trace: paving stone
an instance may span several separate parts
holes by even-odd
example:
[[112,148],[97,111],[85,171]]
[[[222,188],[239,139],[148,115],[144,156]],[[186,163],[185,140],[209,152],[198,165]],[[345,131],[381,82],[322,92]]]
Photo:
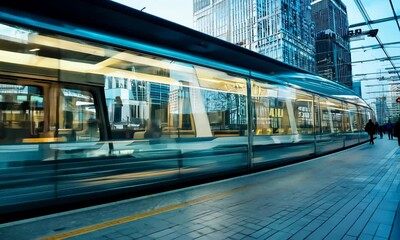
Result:
[[376,223],[380,223],[390,225],[392,225],[394,220],[395,215],[395,211],[382,210],[378,209],[377,209],[372,216],[370,220],[372,222]]
[[387,238],[379,237],[376,236],[372,239],[377,240],[387,240]]
[[215,230],[209,227],[205,227],[197,230],[196,231],[202,235],[206,235],[215,231]]
[[132,240],[132,238],[127,236],[121,236],[123,237],[112,238],[115,240]]
[[275,240],[289,239],[293,234],[288,233],[280,231],[281,232],[278,232],[270,236],[268,236],[268,238],[269,240],[273,240],[277,239]]
[[362,234],[356,239],[359,240],[373,240],[374,239],[373,235],[362,233],[364,234]]
[[379,223],[373,222],[368,222],[366,226],[364,228],[362,232],[364,234],[368,234],[374,236],[379,226]]
[[357,220],[362,213],[364,213],[360,210],[354,209],[342,220],[341,220],[339,224],[327,235],[326,239],[331,239],[333,240],[340,239],[345,236],[348,231],[351,227]]
[[187,235],[184,234],[179,236],[174,240],[193,240],[193,238]]
[[309,231],[313,231],[320,227],[323,223],[324,225],[324,221],[316,220],[314,220],[308,224],[304,227],[304,230]]
[[346,235],[342,238],[340,239],[343,240],[357,240],[357,238],[352,236]]
[[380,201],[379,199],[375,199],[375,200],[371,202],[369,206],[367,208],[360,216],[349,230],[347,233],[348,235],[353,236],[359,236],[364,228],[365,228],[373,213],[374,213],[375,209],[378,205]]
[[273,229],[267,228],[263,228],[259,230],[251,234],[250,233],[250,237],[257,238],[255,239],[259,238],[267,233]]
[[104,236],[112,239],[114,239],[119,237],[123,237],[124,235],[120,233],[116,232],[113,233],[111,233]]
[[392,226],[393,225],[380,224],[376,232],[374,237],[381,237],[387,239],[389,238],[391,232]]
[[338,225],[343,218],[341,217],[332,217],[318,227],[310,236],[310,238],[321,239],[323,239],[330,231]]
[[182,234],[176,233],[178,232],[174,232],[168,235],[162,236],[164,237],[156,238],[158,240],[172,240],[177,238]]
[[235,234],[229,237],[229,239],[235,240],[239,240],[244,239],[247,237],[246,235],[241,233],[236,233],[238,234]]
[[138,239],[141,240],[154,240],[156,239],[149,236],[144,236]]
[[160,238],[164,236],[168,235],[176,231],[173,231],[175,230],[168,228],[170,229],[167,229],[160,231],[157,232],[149,235],[151,237],[156,238]]
[[134,233],[128,236],[134,239],[140,239],[138,238],[143,237],[143,235],[139,233]]
[[205,236],[211,239],[222,240],[222,239],[226,239],[231,236],[230,234],[226,234],[221,232],[213,232]]
[[194,238],[192,239],[198,238],[202,236],[203,235],[197,232],[198,231],[195,231],[191,232],[185,235],[189,235],[187,236]]
[[307,235],[308,236],[313,232],[311,231],[305,230],[301,230],[292,235],[289,239],[292,240],[296,240],[307,239]]
[[249,229],[252,229],[256,231],[262,228],[262,227],[259,226],[255,224],[250,223],[246,223],[246,224],[242,226]]
[[137,230],[133,228],[129,228],[121,230],[119,232],[124,235],[131,235],[137,232]]

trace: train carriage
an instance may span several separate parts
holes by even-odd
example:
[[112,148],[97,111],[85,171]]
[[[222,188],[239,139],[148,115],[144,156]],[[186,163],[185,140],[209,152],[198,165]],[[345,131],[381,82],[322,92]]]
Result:
[[48,206],[55,206],[130,192],[134,193],[189,181],[249,172],[289,163],[347,148],[368,141],[368,136],[362,128],[374,114],[365,102],[348,88],[240,47],[110,1],[72,0],[66,2],[42,1],[26,2],[18,1],[0,2],[0,214],[6,214]]

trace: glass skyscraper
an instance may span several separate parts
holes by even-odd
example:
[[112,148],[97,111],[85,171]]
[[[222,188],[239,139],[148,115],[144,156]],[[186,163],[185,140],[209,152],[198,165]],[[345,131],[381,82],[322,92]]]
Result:
[[230,42],[310,72],[315,73],[315,55],[314,24],[311,18],[311,9],[310,4],[311,0],[193,0],[194,22],[194,28],[199,31]]
[[315,21],[316,41],[316,51],[317,71],[319,75],[328,79],[344,84],[351,88],[352,88],[352,76],[351,57],[349,40],[346,38],[348,34],[348,20],[346,7],[341,0],[316,0],[311,3],[313,20]]

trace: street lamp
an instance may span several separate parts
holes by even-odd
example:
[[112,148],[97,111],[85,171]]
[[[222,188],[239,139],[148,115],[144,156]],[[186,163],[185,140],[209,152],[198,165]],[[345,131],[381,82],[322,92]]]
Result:
[[357,29],[353,30],[349,30],[348,33],[347,37],[351,40],[355,41],[356,40],[361,40],[365,39],[364,36],[372,37],[376,37],[378,32],[378,29],[374,29],[366,31],[362,31],[361,29]]

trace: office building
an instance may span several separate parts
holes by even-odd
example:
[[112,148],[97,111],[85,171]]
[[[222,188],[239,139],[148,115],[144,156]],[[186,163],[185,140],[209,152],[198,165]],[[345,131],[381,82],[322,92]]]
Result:
[[199,31],[230,42],[310,72],[315,73],[315,57],[314,24],[311,18],[311,9],[310,4],[311,0],[193,0],[194,22],[194,28]]
[[349,40],[346,38],[348,34],[348,20],[346,7],[341,0],[316,0],[311,3],[312,17],[315,23],[316,41],[316,53],[317,73],[321,76],[352,88],[352,78],[351,57]]

